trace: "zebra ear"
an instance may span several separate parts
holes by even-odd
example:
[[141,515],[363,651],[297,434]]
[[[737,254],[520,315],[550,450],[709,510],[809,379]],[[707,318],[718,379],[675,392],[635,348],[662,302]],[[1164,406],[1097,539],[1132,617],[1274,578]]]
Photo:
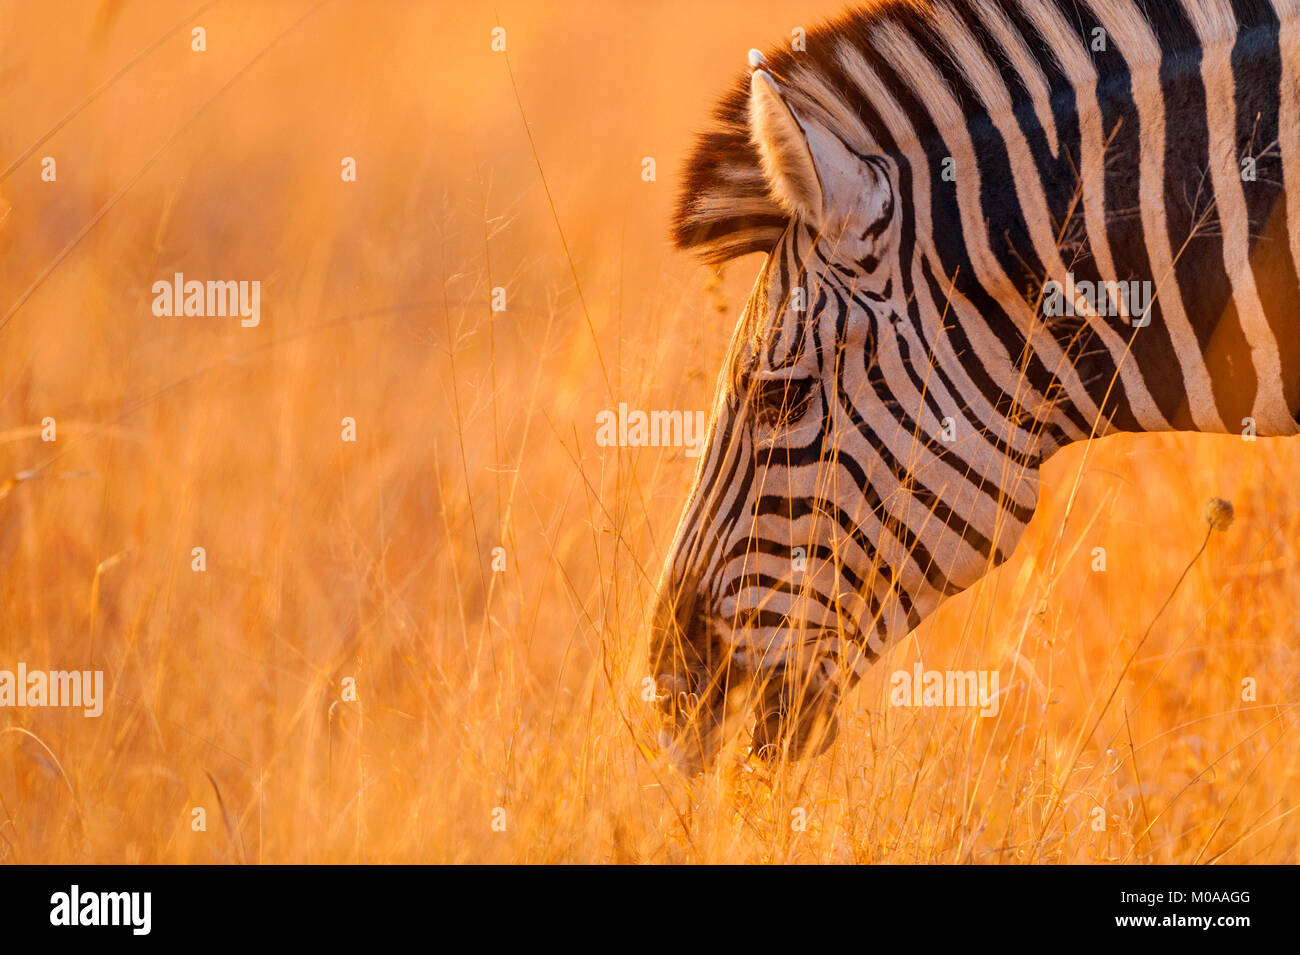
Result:
[[877,169],[849,150],[843,141],[818,120],[801,117],[769,72],[755,67],[750,78],[750,132],[772,195],[789,213],[801,215],[825,234],[840,234],[855,224],[858,230],[877,219],[881,208],[890,203],[890,188]]
[[763,69],[754,69],[750,77],[750,126],[752,139],[758,150],[763,170],[773,195],[787,211],[819,220],[824,206],[823,190],[806,131],[786,101],[773,77]]

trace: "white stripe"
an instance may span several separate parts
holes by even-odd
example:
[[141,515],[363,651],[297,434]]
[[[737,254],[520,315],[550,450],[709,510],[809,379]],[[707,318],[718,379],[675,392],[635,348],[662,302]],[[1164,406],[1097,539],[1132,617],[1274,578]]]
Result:
[[1185,313],[1174,265],[1164,202],[1164,159],[1166,144],[1164,104],[1159,75],[1160,51],[1150,27],[1134,7],[1117,5],[1108,0],[1086,0],[1129,66],[1134,104],[1138,114],[1140,130],[1139,184],[1140,212],[1155,288],[1154,301],[1158,298],[1181,369],[1191,418],[1197,430],[1222,433],[1227,431],[1219,415],[1208,370],[1195,333]]
[[1300,181],[1292,181],[1300,172],[1300,0],[1273,0],[1273,5],[1281,24],[1279,39],[1282,68],[1280,102],[1278,122],[1280,153],[1286,209],[1287,230],[1292,260],[1296,273],[1300,275]]
[[1046,76],[1038,63],[1025,45],[1025,39],[1015,29],[1003,13],[991,3],[974,3],[974,9],[1020,77],[1028,92],[1038,121],[1047,138],[1050,152],[1059,159],[1059,142],[1050,100],[1050,92]]
[[[1295,434],[1298,428],[1283,394],[1279,348],[1260,301],[1249,256],[1249,221],[1236,146],[1236,106],[1231,54],[1236,34],[1236,21],[1227,0],[1199,0],[1201,13],[1210,15],[1190,17],[1202,44],[1201,70],[1206,94],[1209,134],[1209,160],[1218,217],[1221,225],[1223,256],[1241,326],[1250,347],[1256,385],[1252,415],[1260,432],[1275,435]],[[1219,30],[1212,30],[1206,21],[1211,17],[1218,22]]]

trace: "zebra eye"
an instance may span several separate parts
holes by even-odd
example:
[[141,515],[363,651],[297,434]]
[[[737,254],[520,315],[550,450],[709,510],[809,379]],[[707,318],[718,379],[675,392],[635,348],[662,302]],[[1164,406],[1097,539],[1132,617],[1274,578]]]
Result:
[[811,401],[813,381],[809,376],[755,381],[753,388],[753,401],[758,423],[769,428],[777,428],[794,424],[804,415]]

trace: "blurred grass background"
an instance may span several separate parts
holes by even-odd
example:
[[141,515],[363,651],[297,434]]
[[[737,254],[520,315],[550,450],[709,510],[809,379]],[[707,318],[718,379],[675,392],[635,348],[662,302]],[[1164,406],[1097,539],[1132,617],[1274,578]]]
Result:
[[[772,774],[733,753],[721,773],[687,784],[653,758],[651,715],[640,699],[647,606],[696,462],[680,450],[598,448],[594,415],[605,407],[707,409],[729,334],[760,262],[740,259],[719,279],[669,248],[665,235],[684,151],[752,47],[769,45],[839,9],[830,2],[609,3],[99,2],[0,2],[0,32],[0,342],[0,668],[105,669],[105,712],[0,709],[0,860],[13,862],[636,861],[743,862],[1300,862],[1297,699],[1300,694],[1300,442],[1181,436],[1119,437],[1072,449],[1047,464],[1041,510],[1013,560],[925,623],[846,702],[847,727],[826,757]],[[927,668],[1000,670],[1002,714],[889,708],[888,674],[922,659]],[[151,284],[180,270],[189,278],[262,281],[262,324],[245,330],[236,319],[154,317]],[[1233,501],[1238,521],[1211,541],[1121,680],[1121,669],[1206,532],[1200,513],[1211,494]],[[104,91],[21,162],[13,163],[104,83]],[[489,46],[495,26],[505,27],[509,62]],[[357,158],[358,182],[340,181],[343,156]],[[490,289],[506,288],[507,310],[490,312]],[[56,158],[57,182],[41,181],[42,157]],[[192,26],[205,28],[207,52],[191,51]],[[356,443],[341,441],[342,418],[356,419]],[[1092,571],[1093,547],[1107,548],[1107,571]],[[57,442],[40,440],[45,417],[57,420]],[[192,831],[193,808],[207,810],[207,831]],[[643,157],[657,161],[656,181],[641,180]],[[192,548],[202,546],[208,569],[192,571]],[[114,73],[180,26],[117,80]]]

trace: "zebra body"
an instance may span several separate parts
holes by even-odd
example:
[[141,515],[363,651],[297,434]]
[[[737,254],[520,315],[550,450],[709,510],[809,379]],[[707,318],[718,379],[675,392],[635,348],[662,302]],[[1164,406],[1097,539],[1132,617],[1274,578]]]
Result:
[[1300,0],[887,0],[808,32],[806,51],[751,52],[749,72],[723,100],[688,163],[674,240],[715,264],[755,250],[768,254],[720,374],[708,443],[661,580],[650,649],[667,722],[665,741],[685,766],[704,765],[736,720],[756,710],[755,746],[763,755],[808,753],[830,741],[837,699],[894,640],[1009,556],[1035,510],[1040,463],[1065,444],[1118,431],[1178,430],[1290,436],[1300,403],[1300,202],[1300,149]]

